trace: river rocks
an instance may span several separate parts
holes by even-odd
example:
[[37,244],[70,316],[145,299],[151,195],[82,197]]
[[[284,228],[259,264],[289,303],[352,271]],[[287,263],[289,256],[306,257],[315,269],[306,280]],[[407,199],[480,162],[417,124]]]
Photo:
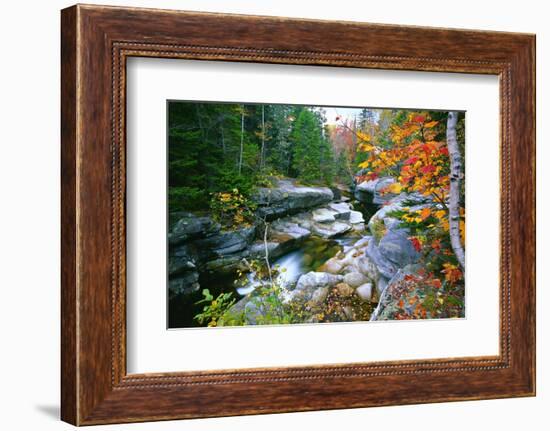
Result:
[[207,236],[220,231],[220,224],[214,222],[209,216],[196,216],[191,213],[185,212],[179,213],[179,219],[173,225],[168,234],[168,240],[170,245],[176,245],[194,239]]
[[349,214],[349,219],[350,223],[355,224],[360,223],[364,223],[365,221],[362,213],[358,211],[350,211]]
[[321,223],[328,223],[333,222],[335,221],[335,217],[338,213],[335,211],[330,210],[326,208],[321,208],[314,210],[312,213],[312,219],[314,222]]
[[329,273],[333,274],[337,274],[341,272],[343,268],[343,263],[337,258],[339,257],[334,257],[325,262],[326,263],[322,266],[322,270]]
[[320,224],[322,223],[315,223],[312,227],[312,231],[319,236],[325,238],[332,238],[343,234],[351,230],[351,225],[347,223],[341,222],[336,221],[336,222],[330,224],[326,223]]
[[314,305],[317,305],[325,299],[328,294],[330,288],[343,280],[342,276],[319,272],[309,272],[309,273],[302,275],[298,280],[295,287],[288,295],[287,301],[297,303],[303,303],[310,302]]
[[403,267],[409,264],[417,262],[420,257],[420,253],[415,249],[412,243],[404,233],[390,230],[381,240],[378,247],[381,255],[395,264],[399,268]]
[[[200,287],[198,283],[199,275],[203,274],[209,279],[224,277],[237,269],[244,270],[248,268],[246,261],[266,259],[266,252],[270,262],[302,246],[303,242],[311,236],[327,239],[335,238],[353,230],[363,231],[364,221],[361,213],[353,210],[351,204],[342,201],[334,202],[335,193],[326,187],[309,187],[298,185],[294,180],[285,179],[276,181],[272,188],[259,188],[252,198],[258,205],[257,213],[258,221],[253,226],[238,226],[234,229],[224,229],[208,215],[183,212],[170,214],[172,222],[168,237],[170,249],[168,267],[170,295],[178,295],[196,291]],[[342,271],[343,267],[335,261],[333,267],[327,269],[327,273],[335,274]],[[259,219],[267,220],[268,228],[267,235],[264,240],[264,224]],[[309,257],[306,253],[304,260]]]
[[233,271],[241,266],[242,259],[250,255],[249,248],[254,239],[256,230],[254,226],[246,227],[234,230],[220,230],[218,225],[207,217],[192,217],[189,213],[185,213],[182,219],[176,221],[171,231],[172,237],[168,261],[169,291],[170,297],[192,293],[199,289],[199,274],[204,272],[220,274]]
[[357,184],[355,188],[354,195],[356,199],[362,202],[368,203],[372,203],[373,198],[374,194],[374,188],[378,180],[372,180],[370,181],[365,181]]
[[336,290],[339,296],[344,297],[348,297],[352,296],[355,292],[355,290],[350,286],[344,282],[345,283],[338,283],[335,287]]
[[267,244],[262,240],[255,241],[249,248],[249,254],[252,259],[265,259],[266,253],[266,244],[268,256],[271,261],[299,247],[305,239],[312,235],[310,231],[289,220],[281,219],[270,224],[268,232]]
[[316,306],[323,302],[327,296],[330,288],[334,286],[343,280],[343,276],[320,272],[309,272],[309,273],[302,275],[298,280],[294,289],[290,291],[286,299],[287,301],[302,304],[308,303],[309,306]]
[[239,229],[222,231],[215,235],[210,236],[206,238],[197,240],[194,243],[199,253],[206,256],[223,256],[235,253],[244,250],[252,241],[255,235],[255,227],[245,227]]
[[343,220],[349,220],[350,218],[351,208],[350,204],[349,204],[345,202],[333,202],[335,203],[331,203],[327,206],[336,213],[334,216],[336,219]]
[[277,241],[283,241],[289,238],[296,240],[302,240],[308,237],[311,233],[309,230],[302,227],[297,224],[287,220],[278,220],[270,225],[269,237]]
[[358,287],[355,291],[358,297],[365,301],[370,301],[372,298],[373,291],[373,287],[372,283],[365,283]]
[[342,281],[344,276],[339,275],[335,275],[323,272],[310,272],[303,275],[299,278],[294,291],[306,289],[311,287],[328,286],[332,286]]
[[363,274],[359,272],[351,272],[344,275],[344,283],[345,283],[352,287],[357,287],[367,282],[368,278]]
[[252,198],[258,205],[258,215],[263,218],[264,217],[268,220],[272,220],[287,215],[296,213],[305,209],[317,207],[327,203],[333,200],[334,196],[333,192],[327,187],[308,187],[296,185],[292,180],[287,179],[283,180],[278,180],[274,187],[270,188],[259,188]]
[[414,247],[409,238],[410,234],[407,228],[403,227],[400,221],[392,216],[392,212],[405,209],[412,211],[417,211],[433,204],[427,198],[417,194],[400,193],[395,195],[382,206],[370,219],[368,225],[373,237],[366,250],[366,254],[375,265],[379,273],[379,277],[376,281],[376,288],[379,294],[383,292],[389,281],[401,268],[419,261],[421,255]]

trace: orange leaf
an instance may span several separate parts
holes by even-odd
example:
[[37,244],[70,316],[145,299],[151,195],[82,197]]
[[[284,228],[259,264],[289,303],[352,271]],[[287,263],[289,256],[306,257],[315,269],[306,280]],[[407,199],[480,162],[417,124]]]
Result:
[[431,209],[429,208],[423,208],[421,211],[420,216],[422,220],[424,220],[428,218],[431,214]]
[[435,127],[438,123],[438,121],[430,121],[432,122],[428,122],[424,124],[424,127],[427,128],[431,128]]

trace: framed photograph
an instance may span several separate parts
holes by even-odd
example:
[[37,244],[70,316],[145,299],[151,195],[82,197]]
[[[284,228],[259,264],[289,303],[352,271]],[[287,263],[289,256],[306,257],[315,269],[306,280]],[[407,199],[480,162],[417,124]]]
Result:
[[62,410],[62,420],[81,425],[527,396],[535,395],[535,39],[534,35],[81,5],[62,10]]

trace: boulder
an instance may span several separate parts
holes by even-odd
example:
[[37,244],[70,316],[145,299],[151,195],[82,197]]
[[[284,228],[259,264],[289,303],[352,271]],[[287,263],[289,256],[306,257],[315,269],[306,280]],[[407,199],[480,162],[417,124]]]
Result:
[[301,276],[300,277],[294,289],[290,291],[286,299],[288,301],[296,303],[306,303],[317,306],[325,300],[328,294],[330,288],[334,286],[343,280],[343,276],[320,272],[310,272]]
[[362,213],[358,211],[350,211],[349,214],[349,219],[350,223],[355,224],[362,223],[366,222],[365,221]]
[[294,291],[308,289],[312,287],[330,287],[335,285],[343,280],[343,276],[331,274],[323,272],[309,272],[304,274],[299,278]]
[[274,186],[270,188],[258,188],[252,199],[258,204],[258,216],[264,217],[268,220],[272,220],[290,214],[294,214],[303,210],[320,206],[328,203],[333,200],[334,196],[333,192],[327,187],[309,187],[297,185],[294,181],[287,179],[282,180],[278,180]]
[[335,221],[335,217],[338,213],[329,209],[325,208],[321,208],[314,210],[312,213],[312,219],[314,222],[321,223],[330,223]]
[[337,221],[333,223],[312,223],[312,232],[324,238],[332,238],[340,235],[351,230],[351,225],[347,223]]
[[333,274],[337,274],[341,272],[343,267],[342,263],[337,257],[333,257],[323,264],[322,269],[324,271]]
[[349,220],[350,218],[351,209],[349,204],[345,202],[333,202],[328,205],[329,208],[336,213],[334,217],[337,219],[342,220]]
[[387,192],[386,188],[397,181],[392,177],[382,177],[374,180],[365,181],[358,184],[355,189],[355,196],[357,200],[365,203],[384,204],[392,200],[396,195],[395,193]]
[[354,192],[355,198],[361,202],[368,203],[372,203],[374,195],[374,188],[378,180],[372,180],[370,181],[365,181],[360,183],[356,185]]
[[389,279],[393,277],[399,269],[407,265],[418,262],[421,256],[416,250],[406,234],[402,232],[390,231],[380,240],[378,246],[375,241],[369,242],[366,251],[367,255],[376,266],[381,275]]
[[193,253],[190,249],[189,246],[184,244],[172,250],[169,254],[168,269],[168,273],[170,276],[175,275],[186,272],[186,271],[195,270],[197,266],[197,263]]
[[358,287],[355,291],[358,297],[365,301],[370,301],[372,298],[373,288],[372,283],[365,283]]
[[420,253],[416,250],[406,234],[402,232],[392,231],[390,230],[381,240],[378,246],[381,255],[388,260],[394,263],[398,269],[410,264],[416,263],[420,257]]
[[344,282],[345,283],[340,283],[335,286],[335,288],[339,296],[345,297],[349,297],[353,295],[355,291],[353,288]]
[[[421,267],[418,263],[413,265],[407,265],[403,268],[399,269],[392,278],[388,281],[387,286],[381,293],[379,302],[371,317],[370,321],[383,320],[393,320],[399,307],[397,305],[402,295],[406,293],[406,290],[402,288],[403,281],[408,274],[417,274]],[[409,307],[409,304],[405,302],[405,308]],[[412,297],[415,293],[408,292]],[[422,285],[417,287],[422,289]]]
[[363,274],[359,272],[351,272],[345,275],[344,276],[344,283],[345,283],[352,287],[357,287],[367,282],[368,282],[368,278]]
[[389,177],[385,177],[378,179],[374,187],[374,191],[373,198],[372,202],[376,204],[384,204],[392,200],[396,195],[396,194],[386,191],[388,187],[396,182],[395,178]]
[[217,233],[220,229],[220,225],[207,216],[197,216],[191,213],[183,212],[178,214],[178,219],[172,226],[168,234],[168,241],[170,245],[177,245],[186,242],[190,240],[208,236]]
[[319,305],[323,303],[327,297],[329,292],[329,288],[327,287],[319,287],[312,293],[310,298],[309,301],[310,305],[318,306]]
[[[299,247],[305,239],[311,235],[310,231],[286,219],[274,221],[269,227],[267,246],[270,260],[275,259]],[[265,258],[265,245],[263,239],[255,242],[250,246],[249,251],[252,258]]]
[[215,235],[194,241],[194,245],[201,258],[205,260],[209,260],[209,258],[223,257],[243,251],[253,241],[255,234],[255,227],[246,227],[238,229],[222,231]]

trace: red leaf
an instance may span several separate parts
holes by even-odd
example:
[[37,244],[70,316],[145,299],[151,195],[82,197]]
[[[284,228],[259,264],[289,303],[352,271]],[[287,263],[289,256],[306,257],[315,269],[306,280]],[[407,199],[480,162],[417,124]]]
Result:
[[437,168],[433,165],[427,165],[420,168],[420,172],[424,173],[422,174],[427,174],[435,171],[436,169]]
[[421,242],[415,237],[408,238],[411,242],[416,251],[419,252],[421,251],[421,246],[422,248]]
[[412,157],[410,158],[406,160],[405,159],[404,165],[408,165],[413,164],[420,159],[417,157]]

